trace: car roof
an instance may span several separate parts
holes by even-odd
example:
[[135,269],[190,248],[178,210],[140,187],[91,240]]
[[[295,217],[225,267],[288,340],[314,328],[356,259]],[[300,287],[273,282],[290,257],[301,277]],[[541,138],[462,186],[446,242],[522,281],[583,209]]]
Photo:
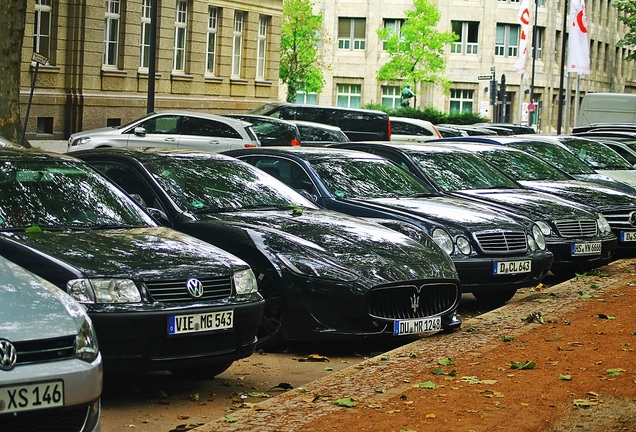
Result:
[[432,125],[433,123],[427,120],[420,119],[407,117],[391,116],[389,118],[391,122],[398,122],[400,121],[417,125],[425,124],[426,125]]
[[155,160],[161,157],[191,157],[228,160],[233,158],[221,153],[209,152],[201,150],[184,148],[180,149],[173,148],[151,147],[103,147],[99,148],[77,151],[72,154],[81,159],[82,156],[89,155],[107,154],[133,158],[142,161]]
[[274,146],[270,147],[263,147],[246,149],[230,150],[222,153],[231,155],[236,154],[244,155],[259,154],[290,155],[307,160],[332,159],[336,158],[347,159],[379,159],[384,160],[384,158],[361,151],[330,147],[279,147]]
[[61,160],[78,161],[74,157],[64,154],[44,151],[39,149],[31,149],[15,146],[0,146],[0,158],[4,160],[18,160],[33,159],[44,160],[48,159],[53,160]]
[[298,125],[303,126],[316,127],[314,128],[336,131],[343,131],[340,127],[323,123],[309,121],[301,120],[289,119],[288,122]]
[[384,111],[378,110],[358,108],[353,108],[337,106],[328,105],[308,104],[295,103],[277,102],[269,102],[262,105],[257,108],[261,108],[262,106],[279,107],[283,106],[294,107],[318,108],[323,109],[332,109],[342,111],[354,111],[368,113],[374,113],[378,114],[387,115]]

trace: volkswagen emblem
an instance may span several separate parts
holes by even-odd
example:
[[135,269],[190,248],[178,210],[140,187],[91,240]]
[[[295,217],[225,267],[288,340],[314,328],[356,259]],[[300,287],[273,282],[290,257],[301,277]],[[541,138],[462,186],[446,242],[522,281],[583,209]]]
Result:
[[17,353],[15,347],[9,341],[5,340],[0,340],[0,370],[10,370],[14,367],[17,360]]
[[194,298],[200,298],[203,294],[203,284],[198,279],[194,278],[191,278],[187,280],[186,285],[188,291],[190,295]]
[[629,222],[632,226],[636,226],[636,212],[631,212],[629,216]]

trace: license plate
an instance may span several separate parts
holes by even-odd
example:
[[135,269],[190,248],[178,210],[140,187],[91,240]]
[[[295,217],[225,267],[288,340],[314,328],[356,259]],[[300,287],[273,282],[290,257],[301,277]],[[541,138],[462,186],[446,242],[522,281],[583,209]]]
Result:
[[620,235],[620,241],[623,242],[627,242],[636,241],[636,232],[622,231]]
[[431,318],[407,320],[398,320],[394,322],[394,329],[393,336],[416,334],[432,332],[436,332],[441,330],[441,317],[434,317],[436,318]]
[[177,334],[191,333],[225,329],[229,329],[233,327],[233,311],[216,312],[198,314],[169,316],[168,321],[168,334],[172,335]]
[[0,387],[0,414],[10,413],[22,411],[27,411],[64,406],[64,385],[62,380],[55,380],[57,381],[42,382],[30,384]]
[[521,261],[515,261],[495,262],[493,268],[493,274],[497,275],[504,274],[510,274],[527,273],[531,271],[531,260],[523,260]]
[[572,256],[585,255],[599,255],[602,249],[602,245],[599,241],[594,243],[588,243],[574,244],[572,245],[571,254]]

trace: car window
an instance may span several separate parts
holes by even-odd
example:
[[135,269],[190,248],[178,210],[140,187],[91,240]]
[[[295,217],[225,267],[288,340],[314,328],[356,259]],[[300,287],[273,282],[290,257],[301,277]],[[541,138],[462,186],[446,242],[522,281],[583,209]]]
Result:
[[632,169],[632,166],[621,156],[611,149],[595,141],[573,139],[565,141],[563,143],[574,152],[577,156],[591,167],[595,169],[612,169],[625,170]]
[[560,146],[547,143],[537,142],[530,142],[528,143],[514,143],[509,146],[528,152],[571,174],[592,174],[596,172],[570,152]]
[[417,125],[412,124],[393,120],[391,123],[392,131],[393,134],[405,135],[428,136],[433,136],[432,132],[425,128]]
[[181,130],[182,130],[182,134],[212,137],[218,137],[240,139],[242,138],[240,133],[231,126],[225,123],[214,120],[196,117],[184,117],[184,119]]
[[179,133],[179,123],[182,116],[172,115],[163,115],[150,118],[138,124],[139,127],[143,127],[148,134],[175,134]]
[[557,181],[572,180],[569,176],[562,171],[546,162],[526,152],[514,151],[498,151],[483,151],[478,154],[514,179],[518,181],[531,181],[548,180]]

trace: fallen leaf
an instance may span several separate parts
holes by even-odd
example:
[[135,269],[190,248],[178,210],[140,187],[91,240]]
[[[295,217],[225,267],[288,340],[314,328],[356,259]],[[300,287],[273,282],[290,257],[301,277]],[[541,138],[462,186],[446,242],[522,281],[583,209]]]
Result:
[[495,391],[491,390],[485,390],[479,393],[483,394],[481,395],[488,398],[501,398],[505,396],[500,392]]
[[430,389],[434,389],[436,388],[436,384],[430,381],[425,381],[427,382],[419,383],[414,387]]
[[429,419],[433,419],[437,417],[436,416],[434,413],[429,413],[425,415],[425,418]]
[[621,372],[625,371],[623,370],[625,369],[607,369],[607,375],[615,377],[616,376],[620,376]]
[[514,341],[514,337],[507,336],[501,335],[500,338],[502,342],[510,342]]
[[449,358],[443,358],[438,361],[438,364],[443,365],[453,365],[453,361]]
[[524,363],[519,362],[511,361],[511,368],[514,369],[520,369],[518,370],[527,369],[533,369],[536,367],[536,363],[533,361],[527,361]]
[[568,381],[572,379],[571,375],[567,374],[560,374],[558,378],[560,380],[564,380]]
[[354,407],[356,406],[355,402],[350,398],[342,398],[333,402],[333,404],[337,406],[341,406],[349,408]]
[[306,357],[300,358],[297,360],[300,362],[328,362],[330,361],[327,357],[316,354],[311,354]]
[[614,316],[610,316],[605,314],[599,313],[598,316],[599,318],[609,320],[615,320],[615,318]]
[[268,391],[275,389],[289,390],[293,389],[293,386],[290,384],[286,382],[282,382],[277,385],[270,388]]

